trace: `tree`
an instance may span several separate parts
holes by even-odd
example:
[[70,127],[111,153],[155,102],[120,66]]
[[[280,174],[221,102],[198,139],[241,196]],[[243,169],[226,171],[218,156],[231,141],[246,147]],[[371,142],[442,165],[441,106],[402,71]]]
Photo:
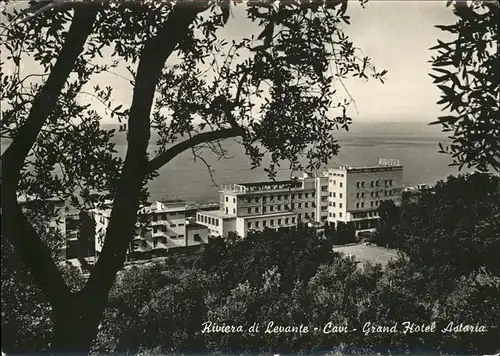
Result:
[[422,194],[416,202],[405,205],[401,217],[401,221],[395,230],[398,237],[398,248],[409,258],[413,265],[428,281],[428,287],[423,294],[431,297],[452,290],[458,280],[484,267],[496,276],[500,275],[497,252],[500,248],[500,226],[499,222],[500,190],[500,178],[492,175],[475,173],[477,174],[449,177],[446,182],[441,181],[436,184],[434,191]]
[[498,37],[499,7],[497,2],[487,1],[450,1],[446,2],[449,7],[453,2],[454,12],[458,19],[456,23],[451,25],[439,25],[435,27],[451,34],[455,38],[447,43],[439,40],[437,45],[431,48],[438,51],[438,55],[432,58],[433,74],[431,74],[442,93],[441,100],[437,103],[443,105],[443,110],[447,109],[452,113],[438,118],[433,124],[441,124],[444,132],[449,132],[453,141],[449,147],[440,146],[442,152],[451,154],[454,165],[474,167],[482,171],[490,169],[500,170],[500,125],[498,121],[499,113],[499,68]]
[[[291,167],[300,169],[302,154],[310,170],[324,163],[340,148],[332,133],[340,127],[347,129],[351,121],[345,112],[350,101],[332,102],[332,82],[350,76],[382,78],[372,67],[368,58],[359,58],[355,48],[339,25],[350,22],[346,12],[347,1],[278,2],[250,1],[246,9],[248,18],[260,28],[258,38],[251,37],[229,43],[217,37],[217,30],[225,25],[230,15],[230,1],[194,2],[110,1],[32,1],[31,15],[24,19],[18,11],[2,11],[6,21],[2,26],[4,60],[0,78],[2,85],[2,137],[12,140],[2,156],[2,235],[10,241],[50,303],[54,330],[51,346],[55,352],[87,352],[96,334],[117,272],[122,268],[129,243],[133,237],[139,208],[147,196],[146,183],[157,175],[157,171],[180,153],[190,149],[197,158],[200,148],[207,146],[223,157],[220,140],[238,136],[254,166],[260,165],[267,152],[270,162],[267,170],[273,178],[276,166],[288,160]],[[103,249],[84,287],[75,293],[69,289],[39,236],[24,215],[17,202],[17,195],[22,192],[43,199],[54,195],[69,199],[73,206],[86,210],[100,203],[91,192],[108,191],[113,204],[109,226],[105,234]],[[126,62],[134,90],[129,109],[113,105],[112,87],[90,86],[90,80],[116,67]],[[101,115],[95,106],[80,100],[84,96],[90,96],[103,104],[107,115],[126,124],[128,148],[124,160],[116,156],[112,139],[115,131],[100,127]],[[153,128],[158,135],[159,150],[153,159],[146,154]],[[31,68],[39,68],[41,72],[25,74],[20,69],[28,56]],[[173,65],[166,66],[167,59],[176,61]],[[2,70],[6,65],[13,67],[12,71]]]
[[380,217],[378,227],[373,239],[376,244],[383,246],[389,245],[390,247],[394,247],[396,243],[396,235],[394,230],[400,222],[400,217],[401,211],[400,207],[396,206],[392,200],[386,200],[382,201],[378,209],[378,213]]

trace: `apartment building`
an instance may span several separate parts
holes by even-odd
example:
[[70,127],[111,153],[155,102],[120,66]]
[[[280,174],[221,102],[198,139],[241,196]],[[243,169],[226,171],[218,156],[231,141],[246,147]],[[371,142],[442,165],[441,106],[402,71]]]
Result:
[[[208,238],[208,230],[204,227],[188,224],[186,220],[186,213],[187,207],[186,202],[162,202],[156,201],[151,204],[142,208],[139,212],[139,216],[134,238],[129,249],[128,259],[132,260],[163,256],[170,250],[184,248],[188,248],[206,243]],[[94,216],[96,229],[98,237],[95,240],[95,246],[97,257],[100,253],[103,245],[103,237],[108,226],[111,209],[94,210]]]
[[329,188],[328,207],[328,221],[335,223],[340,222],[349,223],[353,223],[358,231],[375,229],[378,218],[378,209],[381,203],[386,200],[392,200],[396,205],[400,205],[402,200],[402,184],[403,168],[397,160],[387,160],[381,159],[378,165],[358,167],[343,166],[328,169]]
[[306,174],[296,179],[272,182],[265,182],[234,184],[223,188],[220,193],[220,211],[198,212],[196,222],[208,226],[210,235],[215,236],[225,236],[232,231],[241,236],[246,236],[248,232],[255,230],[262,230],[266,228],[294,227],[300,222],[325,222],[328,217],[328,176],[324,174],[320,176],[312,174]]

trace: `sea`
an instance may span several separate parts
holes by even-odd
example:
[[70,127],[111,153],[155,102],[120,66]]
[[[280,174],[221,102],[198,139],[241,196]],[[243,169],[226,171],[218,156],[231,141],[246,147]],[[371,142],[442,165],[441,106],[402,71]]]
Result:
[[[333,157],[323,169],[343,165],[355,166],[377,164],[380,158],[398,159],[403,166],[403,184],[408,185],[423,184],[432,184],[449,176],[467,172],[450,165],[452,161],[448,155],[439,152],[439,143],[445,145],[450,143],[450,139],[441,131],[439,126],[431,126],[424,122],[354,122],[348,131],[342,130],[335,134],[341,148],[337,156]],[[214,202],[219,200],[219,191],[222,186],[237,183],[266,181],[271,180],[265,171],[266,161],[264,160],[262,167],[251,169],[251,162],[241,145],[234,139],[226,139],[221,145],[227,152],[225,159],[218,157],[208,148],[199,153],[205,160],[194,158],[191,151],[185,151],[159,170],[159,176],[148,184],[151,200],[160,200],[181,199],[190,202]],[[124,156],[127,147],[125,133],[117,133],[114,138],[118,155]],[[277,179],[289,179],[301,172],[291,172],[286,162],[278,168]],[[149,147],[149,153],[152,158],[158,150],[154,134]],[[2,153],[6,147],[6,141],[2,140]]]
[[[398,159],[403,166],[403,185],[432,184],[451,175],[456,175],[466,171],[459,172],[457,166],[449,166],[452,161],[450,156],[439,152],[439,143],[449,144],[451,140],[436,126],[430,126],[426,123],[417,122],[411,123],[379,122],[375,123],[354,123],[348,131],[339,131],[336,136],[340,146],[339,154],[332,158],[324,168],[346,165],[352,166],[377,164],[380,158]],[[266,162],[259,168],[251,169],[251,163],[242,146],[233,139],[223,141],[222,146],[227,152],[227,158],[220,159],[210,150],[204,150],[202,156],[206,162],[194,158],[192,152],[187,151],[178,156],[159,171],[159,177],[149,183],[149,190],[152,200],[182,199],[189,201],[207,202],[218,201],[220,187],[235,183],[270,181],[268,174],[264,170]],[[301,172],[291,172],[285,161],[277,173],[277,179],[287,179]],[[126,143],[117,143],[117,150],[123,154],[126,149]],[[152,144],[149,153],[153,156],[158,147]],[[210,171],[206,164],[210,165]]]

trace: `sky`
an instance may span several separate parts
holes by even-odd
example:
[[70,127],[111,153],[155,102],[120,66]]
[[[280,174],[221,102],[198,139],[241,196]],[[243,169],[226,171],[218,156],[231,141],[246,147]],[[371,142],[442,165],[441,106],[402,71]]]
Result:
[[[347,80],[344,83],[355,102],[348,113],[358,122],[402,122],[409,121],[432,122],[440,115],[440,107],[435,103],[439,100],[440,92],[428,74],[432,65],[428,62],[433,54],[429,49],[437,43],[437,39],[445,38],[446,34],[433,26],[440,24],[450,24],[456,21],[451,8],[447,8],[444,1],[370,0],[363,9],[358,1],[350,0],[347,14],[351,17],[351,24],[345,27],[345,31],[351,38],[355,46],[360,48],[363,54],[370,57],[377,70],[388,69],[385,85],[376,80],[366,81],[361,79]],[[244,6],[234,6],[227,26],[221,30],[221,36],[236,39],[246,37],[251,33],[259,34],[260,32],[253,23],[246,19]],[[118,95],[120,102],[130,103],[131,91],[123,86]],[[109,80],[121,80],[117,78]]]
[[[450,24],[456,22],[451,8],[447,8],[444,1],[378,0],[370,0],[363,9],[358,1],[350,0],[347,13],[351,18],[351,24],[344,29],[356,46],[361,49],[363,55],[369,56],[378,70],[387,69],[385,85],[375,80],[351,79],[343,81],[355,103],[348,113],[358,122],[432,122],[440,115],[440,108],[436,103],[439,99],[440,93],[429,74],[431,66],[428,61],[434,53],[428,49],[437,43],[437,39],[446,39],[446,34],[433,26],[440,24]],[[261,32],[246,18],[244,5],[233,6],[228,23],[220,32],[221,36],[228,39],[240,39]],[[110,74],[99,78],[99,85],[106,84],[114,87],[114,98],[118,105],[123,104],[125,108],[130,105],[132,89],[125,80],[114,74]],[[129,77],[126,70],[117,69],[118,74]]]

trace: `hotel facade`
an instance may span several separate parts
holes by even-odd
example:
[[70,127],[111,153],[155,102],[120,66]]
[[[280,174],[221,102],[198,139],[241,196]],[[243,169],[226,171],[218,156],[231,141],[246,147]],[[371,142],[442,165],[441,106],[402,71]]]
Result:
[[379,217],[378,213],[378,209],[383,201],[391,200],[399,207],[402,201],[402,186],[403,168],[397,160],[381,160],[378,165],[359,167],[342,166],[328,169],[329,188],[328,207],[328,222],[335,223],[341,222],[354,224],[357,231],[372,230],[376,228]]
[[328,176],[324,174],[320,176],[313,174],[306,174],[296,179],[282,181],[234,184],[223,188],[220,192],[220,209],[216,211],[197,212],[196,223],[207,226],[210,236],[226,236],[230,232],[234,232],[243,237],[251,231],[262,230],[266,228],[294,227],[300,222],[308,222],[312,221],[325,223],[328,218]]

